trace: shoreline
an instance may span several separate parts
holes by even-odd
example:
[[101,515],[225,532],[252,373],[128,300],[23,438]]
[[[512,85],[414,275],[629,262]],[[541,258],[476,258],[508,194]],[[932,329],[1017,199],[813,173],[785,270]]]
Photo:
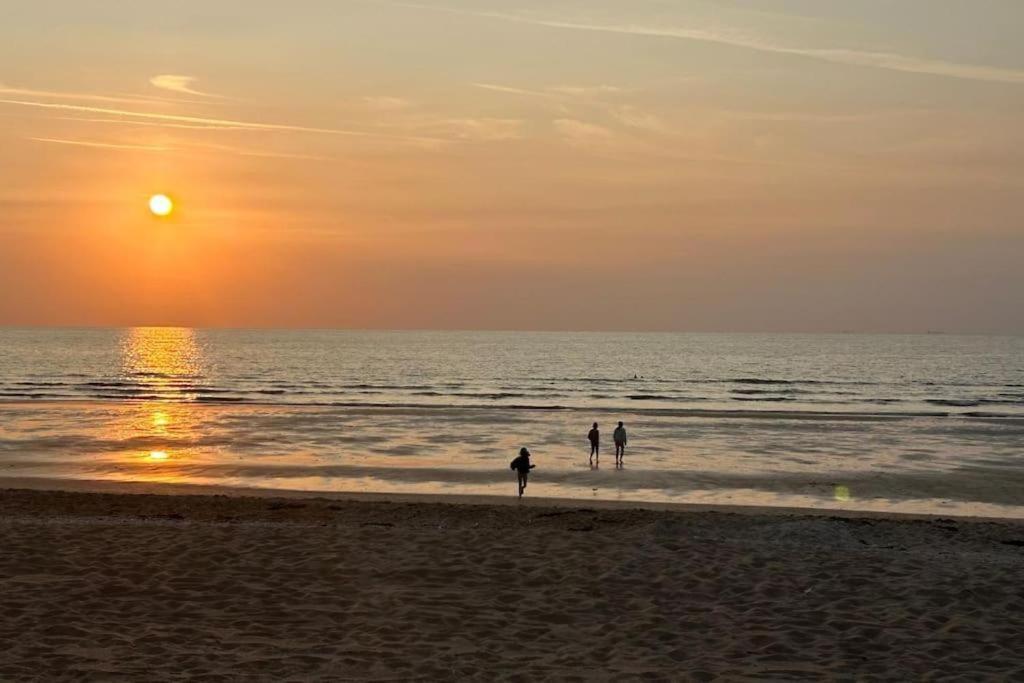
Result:
[[329,492],[289,489],[252,488],[179,483],[8,477],[0,476],[0,499],[5,494],[15,492],[66,494],[102,494],[118,496],[145,496],[279,500],[321,502],[382,503],[487,507],[492,506],[513,508],[642,511],[680,514],[711,513],[741,515],[753,517],[804,517],[906,521],[942,521],[953,520],[969,523],[990,523],[1024,527],[1024,518],[896,512],[831,508],[675,503],[635,500],[586,499],[524,496],[521,500],[512,495],[357,492]]

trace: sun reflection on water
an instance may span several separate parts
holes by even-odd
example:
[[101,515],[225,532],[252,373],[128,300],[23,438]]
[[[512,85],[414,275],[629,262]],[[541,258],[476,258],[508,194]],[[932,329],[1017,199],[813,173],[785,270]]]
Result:
[[129,329],[121,340],[122,376],[138,389],[140,398],[156,398],[176,400],[193,397],[203,377],[201,350],[194,330],[190,328],[139,327]]
[[[142,444],[141,460],[147,463],[169,463],[187,458],[190,449],[181,446],[190,442],[198,428],[196,408],[192,403],[204,380],[202,349],[194,329],[186,328],[160,327],[139,327],[126,330],[120,342],[122,382],[130,388],[130,397],[138,401],[116,428],[120,438],[130,438]],[[179,478],[173,470],[164,466],[151,470],[148,466],[143,470],[128,469],[131,478],[149,481],[173,481]]]

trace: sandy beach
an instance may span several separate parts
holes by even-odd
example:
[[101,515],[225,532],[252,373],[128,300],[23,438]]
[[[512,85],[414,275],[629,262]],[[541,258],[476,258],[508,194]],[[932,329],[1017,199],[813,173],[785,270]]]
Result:
[[546,504],[446,503],[324,498],[62,492],[5,489],[0,501],[0,679],[205,680],[518,678],[726,680],[1011,679],[1024,675],[1024,614],[1019,578],[1024,567],[1024,528],[1017,522],[823,515],[777,511],[727,512]]

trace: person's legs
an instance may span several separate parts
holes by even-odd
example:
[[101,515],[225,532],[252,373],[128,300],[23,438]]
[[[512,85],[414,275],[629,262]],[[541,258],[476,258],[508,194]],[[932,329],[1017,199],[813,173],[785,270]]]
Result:
[[524,474],[521,472],[517,472],[517,476],[518,492],[519,497],[522,497],[525,484],[524,483]]

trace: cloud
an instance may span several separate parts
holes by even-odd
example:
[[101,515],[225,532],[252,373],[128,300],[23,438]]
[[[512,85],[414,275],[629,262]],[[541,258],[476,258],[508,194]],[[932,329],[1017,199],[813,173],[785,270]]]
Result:
[[435,145],[446,141],[432,138],[403,136],[373,132],[311,127],[283,124],[251,122],[237,120],[210,118],[145,112],[59,103],[50,103],[22,100],[0,99],[0,104],[7,104],[21,106],[98,114],[103,114],[175,123],[194,124],[220,126],[236,130],[275,131],[283,131],[343,136]]
[[522,121],[518,119],[486,118],[463,118],[459,119],[448,119],[441,123],[451,135],[462,140],[482,142],[493,142],[517,139],[522,137]]
[[331,159],[327,157],[315,155],[269,151],[239,147],[228,145],[209,143],[201,143],[185,142],[179,144],[185,147],[189,147],[224,152],[241,156],[273,158],[282,158],[312,160],[326,161]]
[[618,87],[604,84],[581,86],[565,85],[548,87],[549,91],[572,96],[591,96],[622,93],[623,89]]
[[670,128],[658,117],[650,113],[630,105],[623,105],[609,109],[609,113],[619,122],[628,127],[662,133],[671,132]]
[[608,129],[602,126],[574,119],[563,118],[553,121],[554,128],[571,143],[581,143],[585,144],[608,141],[613,137],[613,133]]
[[50,91],[11,87],[0,84],[0,95],[52,99],[66,99],[123,104],[142,104],[163,103],[181,100],[170,100],[158,98],[126,96],[113,96],[85,93]]
[[723,110],[715,112],[718,116],[733,120],[749,121],[812,123],[841,123],[865,121],[869,120],[927,113],[927,110],[909,110],[893,111],[850,113],[782,112],[765,111],[765,112]]
[[580,86],[568,85],[550,86],[542,90],[534,90],[498,84],[477,82],[469,84],[473,87],[498,92],[523,96],[551,99],[563,99],[567,97],[588,97],[607,94],[622,93],[623,89],[609,85],[588,85]]
[[410,107],[410,102],[404,98],[389,96],[365,96],[362,101],[370,108],[380,111],[397,111]]
[[1024,84],[1024,70],[952,62],[905,55],[884,51],[871,51],[842,48],[810,48],[782,45],[754,36],[733,31],[713,30],[698,28],[651,26],[631,24],[594,24],[578,22],[540,19],[497,12],[483,12],[444,7],[434,7],[412,3],[393,3],[399,6],[450,13],[551,28],[641,36],[679,39],[719,44],[769,53],[799,56],[827,62],[978,81]]
[[190,86],[198,79],[190,76],[170,74],[163,74],[152,77],[149,82],[155,87],[177,93],[193,95],[195,96],[220,98],[221,96],[197,90]]
[[147,145],[116,143],[86,140],[33,137],[28,137],[32,141],[106,149],[164,152],[182,152],[189,148],[204,149],[243,156],[275,158],[285,158],[315,160],[329,160],[329,157],[304,154],[269,151],[212,143],[184,141],[176,141],[168,145]]
[[56,120],[110,124],[177,129],[194,130],[224,130],[239,131],[250,130],[235,126],[169,123],[164,122],[138,121],[122,118],[99,118],[77,117],[70,116],[68,117],[51,117]]
[[141,145],[110,143],[94,141],[30,137],[29,140],[40,142],[108,149],[140,151],[157,151],[162,152],[167,151],[171,148],[161,146]]
[[474,87],[491,91],[530,97],[550,98],[554,96],[550,93],[541,91],[525,89],[497,84],[485,83],[470,83]]

